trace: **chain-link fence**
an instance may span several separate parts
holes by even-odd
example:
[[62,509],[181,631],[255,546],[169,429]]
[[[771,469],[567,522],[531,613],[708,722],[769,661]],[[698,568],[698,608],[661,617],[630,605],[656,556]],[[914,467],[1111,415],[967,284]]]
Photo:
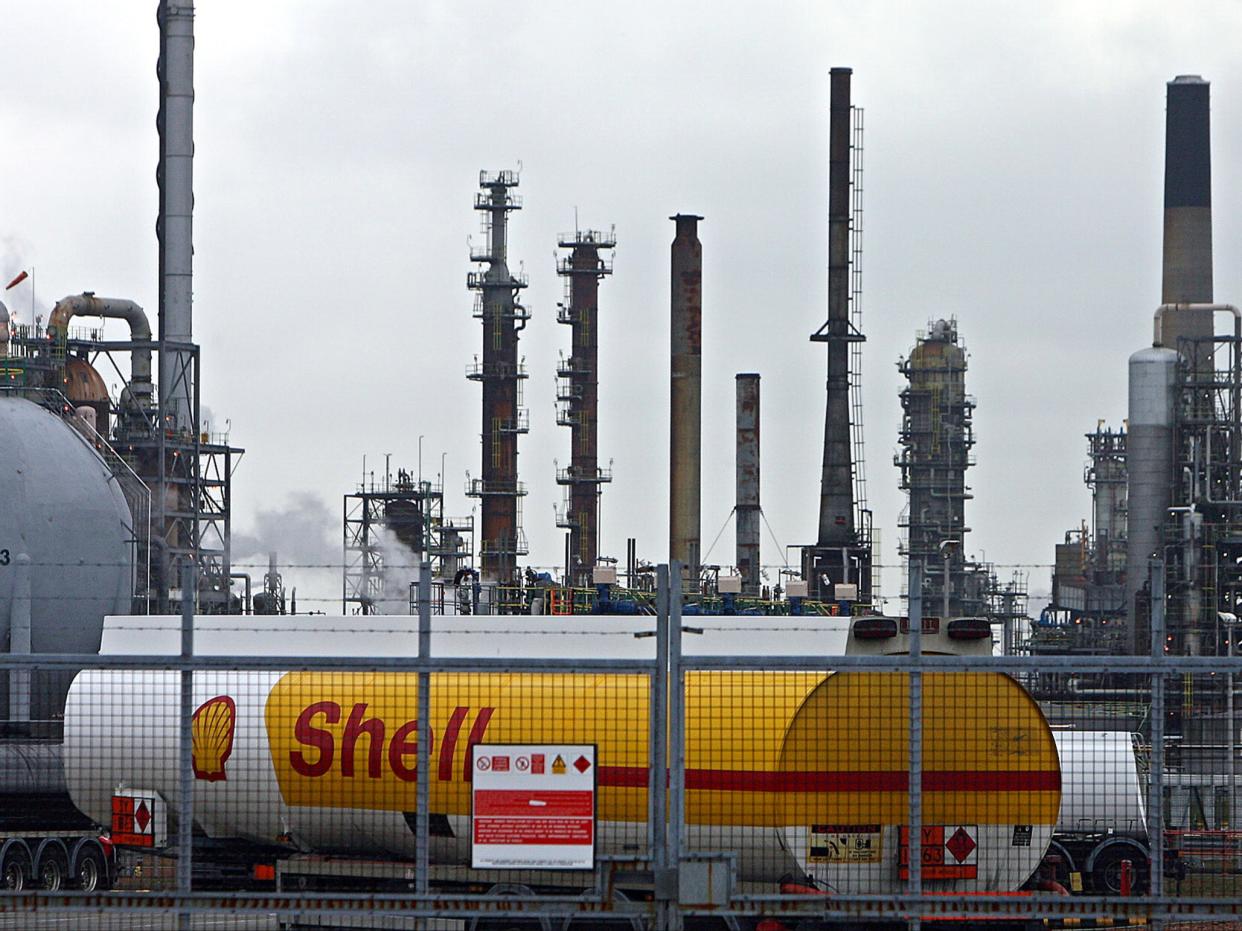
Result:
[[[1233,919],[1242,909],[1242,839],[1237,816],[1232,658],[995,656],[986,620],[924,617],[916,596],[908,618],[682,617],[679,572],[660,567],[653,617],[390,617],[127,617],[109,619],[101,654],[0,654],[11,714],[0,752],[0,928],[723,928],[792,929],[853,926],[1146,924]],[[37,727],[19,715],[34,693],[69,683],[62,719]]]

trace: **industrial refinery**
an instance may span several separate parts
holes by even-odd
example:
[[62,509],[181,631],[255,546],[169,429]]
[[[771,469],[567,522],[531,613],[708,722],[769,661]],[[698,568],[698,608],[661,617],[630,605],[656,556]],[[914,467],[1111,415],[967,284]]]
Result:
[[[882,303],[863,308],[865,124],[850,66],[827,71],[817,117],[826,141],[821,176],[773,181],[823,189],[824,305],[805,328],[789,317],[747,333],[723,321],[719,284],[737,214],[634,191],[651,223],[631,231],[576,205],[535,164],[472,163],[450,202],[478,228],[456,251],[454,307],[403,300],[410,333],[367,335],[366,360],[349,340],[371,328],[368,311],[323,338],[311,363],[344,403],[380,410],[415,460],[358,448],[361,474],[335,476],[340,507],[299,532],[331,541],[320,556],[296,536],[239,543],[233,507],[247,480],[232,424],[259,457],[274,443],[244,425],[264,405],[333,443],[331,419],[282,380],[254,388],[255,408],[211,414],[204,386],[255,375],[199,347],[204,322],[263,331],[231,307],[195,313],[195,159],[222,157],[196,147],[195,15],[193,2],[158,4],[156,213],[151,248],[158,304],[81,284],[38,313],[32,269],[14,269],[0,305],[0,828],[0,928],[38,908],[158,909],[189,927],[194,908],[289,927],[522,927],[747,928],[757,931],[968,920],[972,927],[1033,927],[1082,917],[1135,926],[1167,921],[1182,906],[1216,918],[1242,898],[1235,629],[1242,611],[1242,312],[1213,289],[1210,83],[1183,73],[1166,83],[1162,289],[1138,315],[1150,321],[1150,343],[1095,347],[1128,382],[1127,410],[1097,410],[1084,401],[1044,445],[1085,444],[1090,519],[1046,543],[1052,563],[1022,563],[1014,539],[977,529],[998,495],[977,478],[998,444],[982,425],[993,399],[972,392],[994,320],[924,295],[925,329],[899,333]],[[616,388],[636,362],[628,340],[656,344],[668,407],[648,410]],[[575,221],[541,243],[523,229],[531,199],[561,199]],[[423,440],[441,410],[478,443],[468,464]],[[639,497],[668,503],[661,521],[637,536],[604,532]],[[787,364],[721,370],[725,347],[762,339]],[[357,383],[385,364],[401,370],[406,396],[371,398]],[[625,298],[626,276],[659,278],[660,305],[646,317]],[[814,458],[772,440],[774,415],[813,439]],[[640,488],[635,462],[659,456],[661,488]],[[794,527],[764,503],[775,489],[806,519]],[[430,316],[454,319],[460,342],[428,338]],[[1007,485],[1058,516],[1078,506]],[[426,375],[433,360],[461,364],[452,385]],[[904,498],[895,521],[875,507],[876,493]],[[307,580],[328,576],[332,597],[307,596]],[[824,383],[807,393],[796,377],[823,367]],[[863,398],[864,368],[886,396]],[[893,447],[891,463],[866,454],[878,441]],[[873,347],[902,345],[895,367]]]

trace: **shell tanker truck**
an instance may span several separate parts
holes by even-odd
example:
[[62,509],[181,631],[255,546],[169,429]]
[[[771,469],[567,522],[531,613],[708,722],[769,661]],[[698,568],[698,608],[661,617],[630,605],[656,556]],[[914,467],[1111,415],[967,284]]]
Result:
[[[899,672],[709,671],[686,673],[685,847],[731,855],[741,887],[761,891],[795,888],[835,893],[889,893],[904,890],[908,855],[908,677]],[[195,674],[194,765],[197,860],[229,865],[236,879],[279,880],[296,888],[408,888],[415,852],[417,675],[404,673],[202,671]],[[1050,846],[1083,870],[1088,835],[1060,823],[1065,785],[1076,785],[1073,813],[1081,822],[1092,803],[1091,776],[1067,776],[1065,763],[1098,763],[1092,752],[1069,753],[1020,684],[998,673],[927,672],[924,678],[924,829],[918,845],[927,889],[950,892],[1002,892],[1020,889],[1035,876]],[[604,858],[639,858],[647,853],[649,681],[642,674],[452,673],[431,675],[430,852],[435,882],[479,890],[505,876],[471,869],[471,786],[478,761],[500,745],[592,745],[595,749],[595,853]],[[117,841],[161,853],[178,799],[178,675],[170,673],[89,670],[78,675],[68,696],[64,754],[68,788],[75,805],[100,824],[123,822]],[[552,638],[545,618],[435,618],[434,654],[450,656],[651,656],[650,618],[585,618],[559,624]],[[409,649],[412,618],[368,618],[368,632],[349,631],[356,618],[290,618],[292,631],[238,634],[223,618],[198,619],[199,653],[383,655]],[[687,653],[754,652],[757,643],[780,655],[830,656],[843,652],[902,653],[906,638],[896,618],[855,619],[851,630],[781,630],[787,619],[748,618],[744,642],[724,624],[687,638]],[[177,642],[179,620],[149,618],[154,630],[119,623],[105,632],[104,652],[166,652]],[[934,621],[923,642],[928,652],[991,652],[990,630],[975,618]],[[537,888],[578,891],[593,884],[589,872],[522,872]]]

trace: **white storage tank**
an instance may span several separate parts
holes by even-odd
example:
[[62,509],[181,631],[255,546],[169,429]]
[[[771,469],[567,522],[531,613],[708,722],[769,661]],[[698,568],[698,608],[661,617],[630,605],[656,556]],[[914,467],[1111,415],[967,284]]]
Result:
[[1135,595],[1147,581],[1149,560],[1159,547],[1161,528],[1171,501],[1174,404],[1177,375],[1178,353],[1171,349],[1156,347],[1137,351],[1129,359],[1129,403],[1127,449],[1128,544],[1127,552],[1126,606],[1131,628],[1131,649],[1137,653],[1147,652],[1146,633],[1141,634],[1135,622]]

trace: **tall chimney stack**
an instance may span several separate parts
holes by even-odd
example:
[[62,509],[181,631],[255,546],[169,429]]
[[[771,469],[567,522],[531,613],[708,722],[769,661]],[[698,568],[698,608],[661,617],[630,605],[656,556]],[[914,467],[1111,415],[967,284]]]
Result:
[[157,239],[159,243],[159,318],[160,358],[159,393],[166,419],[173,416],[176,427],[196,432],[198,425],[194,422],[192,354],[186,350],[164,349],[164,343],[188,344],[192,342],[192,270],[194,47],[194,5],[192,0],[161,0],[157,12],[160,34],[159,77],[161,88],[157,125],[159,136]]
[[758,596],[760,590],[760,374],[744,373],[736,375],[736,565],[742,577],[743,594]]
[[[1162,303],[1211,303],[1213,299],[1209,83],[1196,75],[1182,75],[1167,83],[1167,90]],[[1162,345],[1178,350],[1178,338],[1209,338],[1213,332],[1212,312],[1205,310],[1172,312],[1164,317]]]
[[701,244],[697,236],[697,224],[702,216],[679,214],[669,217],[676,223],[676,235],[671,247],[671,333],[670,560],[678,560],[685,566],[689,580],[697,580],[700,556],[701,456],[701,289],[702,257]]
[[828,318],[825,335],[827,344],[827,392],[818,538],[819,546],[843,546],[854,542],[854,517],[849,357],[850,351],[849,314],[850,284],[850,184],[851,162],[850,142],[851,68],[832,68],[830,80],[829,204]]
[[855,500],[855,471],[861,476],[862,463],[853,461],[854,426],[851,387],[859,373],[851,370],[854,345],[865,340],[852,315],[852,293],[857,282],[851,260],[857,244],[852,234],[852,216],[856,207],[853,196],[851,79],[852,68],[832,68],[830,74],[829,190],[828,217],[829,230],[828,319],[810,340],[827,344],[826,408],[817,543],[803,547],[803,575],[812,597],[824,601],[855,599],[862,604],[870,604],[872,593],[871,525],[863,500]]

